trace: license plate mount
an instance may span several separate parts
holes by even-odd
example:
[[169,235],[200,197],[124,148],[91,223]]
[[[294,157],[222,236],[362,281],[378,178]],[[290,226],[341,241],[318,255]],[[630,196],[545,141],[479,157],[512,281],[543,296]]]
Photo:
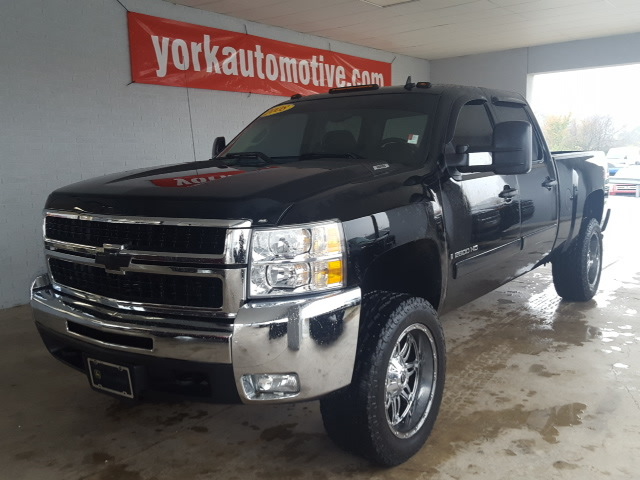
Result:
[[115,364],[92,358],[87,358],[88,376],[92,387],[115,395],[132,399],[134,398],[132,377],[130,367]]

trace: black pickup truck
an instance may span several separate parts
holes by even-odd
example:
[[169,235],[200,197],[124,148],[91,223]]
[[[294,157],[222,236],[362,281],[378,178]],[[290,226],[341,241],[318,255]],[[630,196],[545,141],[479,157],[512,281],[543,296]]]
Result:
[[319,399],[326,431],[339,446],[385,466],[402,463],[421,448],[432,429],[441,403],[445,379],[445,341],[437,315],[462,305],[549,261],[557,293],[566,300],[588,301],[598,289],[602,263],[602,233],[606,223],[603,167],[587,154],[551,155],[527,102],[518,94],[472,87],[410,83],[397,87],[360,86],[334,89],[325,95],[296,96],[262,114],[228,144],[216,138],[213,159],[111,175],[61,188],[49,195],[44,215],[44,243],[48,273],[37,278],[32,287],[32,304],[36,325],[48,350],[58,359],[86,374],[93,389],[133,400],[160,395],[221,402],[274,403]]

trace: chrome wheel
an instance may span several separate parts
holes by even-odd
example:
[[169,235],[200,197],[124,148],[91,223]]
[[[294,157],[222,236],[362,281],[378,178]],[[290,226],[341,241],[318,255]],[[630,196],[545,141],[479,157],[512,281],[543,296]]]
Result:
[[432,334],[423,324],[412,324],[404,330],[398,338],[391,354],[387,368],[385,387],[385,407],[387,422],[394,435],[400,438],[408,438],[412,436],[420,429],[427,417],[432,405],[437,377],[438,363],[437,352]]
[[592,285],[595,283],[598,278],[599,273],[600,269],[601,255],[601,251],[600,244],[598,236],[594,234],[590,238],[587,255],[587,276],[589,284]]
[[332,440],[345,449],[359,454],[382,466],[395,466],[405,461],[421,449],[434,426],[442,398],[446,373],[446,348],[444,335],[436,312],[426,299],[385,291],[374,291],[364,295],[361,318],[367,321],[361,337],[352,384],[320,400],[320,407],[325,427]]

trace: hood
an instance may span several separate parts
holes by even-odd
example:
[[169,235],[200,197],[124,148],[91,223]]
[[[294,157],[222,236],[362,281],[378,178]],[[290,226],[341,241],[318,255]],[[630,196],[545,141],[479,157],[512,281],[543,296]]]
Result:
[[397,168],[387,166],[381,167],[372,162],[337,159],[321,159],[263,166],[224,166],[217,160],[181,164],[151,169],[145,169],[105,176],[80,182],[57,190],[49,196],[46,208],[83,213],[114,215],[178,218],[234,219],[248,219],[263,225],[276,224],[290,207],[298,202],[352,183],[359,183],[390,173]]

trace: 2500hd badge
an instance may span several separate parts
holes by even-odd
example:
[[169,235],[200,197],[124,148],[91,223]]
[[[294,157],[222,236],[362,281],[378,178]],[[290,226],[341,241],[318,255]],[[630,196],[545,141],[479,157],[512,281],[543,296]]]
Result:
[[451,259],[455,259],[469,254],[470,253],[478,251],[478,245],[474,245],[474,246],[469,247],[459,251],[451,254]]

